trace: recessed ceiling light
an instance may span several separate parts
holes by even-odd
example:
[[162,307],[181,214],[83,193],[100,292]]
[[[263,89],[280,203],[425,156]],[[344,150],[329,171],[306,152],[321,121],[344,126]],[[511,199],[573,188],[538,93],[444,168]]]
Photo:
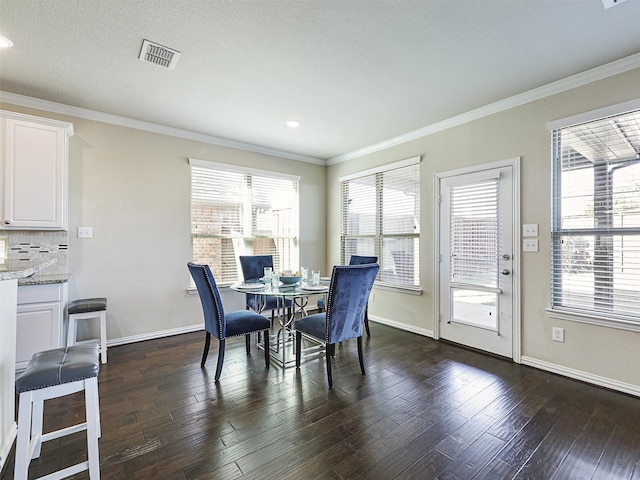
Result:
[[1,35],[0,36],[0,48],[8,48],[13,46],[14,45],[12,41],[8,38]]
[[288,126],[291,128],[296,128],[300,126],[300,121],[293,119],[291,119],[286,121],[287,126]]

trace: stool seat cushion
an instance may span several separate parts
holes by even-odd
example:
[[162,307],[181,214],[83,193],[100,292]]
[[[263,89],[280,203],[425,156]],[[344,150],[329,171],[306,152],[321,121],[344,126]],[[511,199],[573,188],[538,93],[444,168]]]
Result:
[[76,381],[97,376],[99,370],[98,349],[98,344],[90,344],[86,345],[77,345],[35,353],[28,364],[26,370],[16,379],[16,388],[19,393]]
[[107,298],[91,298],[89,299],[82,299],[76,300],[70,303],[68,307],[68,313],[73,314],[84,313],[97,311],[106,310],[107,306]]

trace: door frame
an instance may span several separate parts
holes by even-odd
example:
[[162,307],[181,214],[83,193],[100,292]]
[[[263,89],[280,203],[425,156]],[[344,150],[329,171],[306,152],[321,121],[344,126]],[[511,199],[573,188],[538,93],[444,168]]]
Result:
[[513,291],[512,306],[512,360],[516,363],[521,363],[521,279],[520,271],[521,259],[520,197],[520,169],[521,157],[513,157],[505,160],[487,163],[434,174],[434,225],[433,234],[434,250],[433,260],[434,270],[433,274],[434,296],[434,320],[433,339],[440,340],[441,295],[440,274],[440,236],[441,214],[440,210],[441,188],[441,181],[446,178],[459,175],[477,173],[498,168],[511,167],[513,175],[512,188],[513,209],[512,218],[513,259],[512,270]]

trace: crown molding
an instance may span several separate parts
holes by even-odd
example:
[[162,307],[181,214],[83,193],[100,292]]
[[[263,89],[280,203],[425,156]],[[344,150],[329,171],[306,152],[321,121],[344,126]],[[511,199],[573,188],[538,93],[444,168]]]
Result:
[[351,160],[440,132],[448,129],[529,103],[610,77],[640,67],[640,52],[618,60],[525,92],[487,105],[407,133],[327,160],[327,165],[333,165]]
[[53,102],[0,90],[0,102],[69,116],[156,133],[199,142],[283,158],[326,166],[326,160],[276,149],[218,137],[153,123],[69,105]]
[[541,99],[601,80],[640,67],[640,52],[629,56],[523,93],[487,105],[404,134],[327,160],[271,148],[218,137],[125,117],[16,94],[0,90],[0,101],[16,105],[121,126],[127,127],[199,142],[325,166],[335,165],[415,140]]

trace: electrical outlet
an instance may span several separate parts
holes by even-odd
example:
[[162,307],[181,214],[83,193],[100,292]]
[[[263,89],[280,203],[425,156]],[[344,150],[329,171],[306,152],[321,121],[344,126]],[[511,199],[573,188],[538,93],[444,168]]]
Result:
[[558,342],[564,342],[564,329],[559,327],[553,327],[552,330],[552,340]]

